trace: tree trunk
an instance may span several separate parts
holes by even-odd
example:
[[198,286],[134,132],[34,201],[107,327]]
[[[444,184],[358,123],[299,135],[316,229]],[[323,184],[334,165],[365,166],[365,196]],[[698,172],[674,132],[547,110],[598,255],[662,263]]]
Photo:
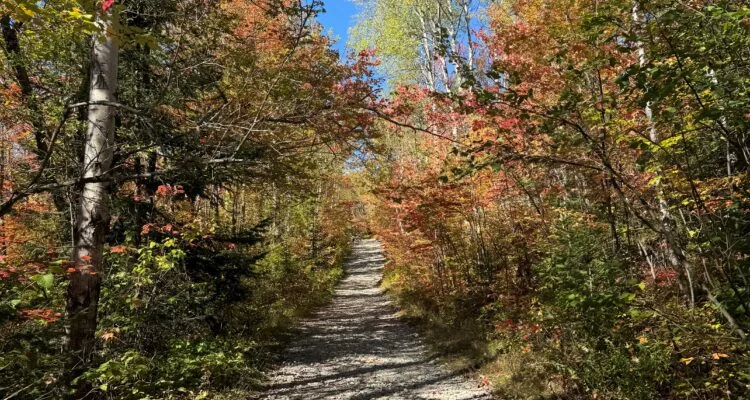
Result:
[[[666,255],[667,259],[680,275],[680,286],[687,298],[687,302],[692,310],[695,306],[695,295],[693,277],[693,266],[688,260],[676,237],[673,226],[673,218],[664,194],[664,191],[661,183],[656,183],[656,194],[658,206],[660,227],[664,238]],[[652,103],[648,101],[644,109],[644,113],[648,122],[649,138],[652,143],[658,145],[660,142],[653,119]],[[636,45],[640,67],[644,67],[646,63],[646,58],[645,49],[639,40]],[[641,24],[641,18],[638,13],[638,4],[634,0],[632,8],[632,19],[635,24]],[[654,173],[657,178],[663,175],[659,167]]]
[[461,4],[463,11],[464,22],[466,26],[467,44],[467,65],[469,72],[473,72],[474,66],[474,48],[473,50],[474,44],[472,36],[471,24],[470,5],[471,0],[464,0]]
[[[101,279],[98,273],[102,263],[102,249],[109,222],[109,188],[106,182],[88,182],[83,185],[79,202],[72,260],[76,270],[71,273],[67,294],[67,312],[68,316],[67,343],[71,358],[67,377],[71,380],[83,373],[91,361],[95,346],[95,336]],[[84,153],[83,178],[94,178],[107,173],[111,168],[113,153],[116,107],[100,103],[116,101],[118,50],[112,34],[112,11],[106,11],[97,19],[105,36],[93,39],[91,57],[91,71],[89,91],[88,123]],[[88,388],[78,384],[77,398],[87,397]]]
[[434,63],[434,56],[431,50],[428,31],[424,16],[421,12],[417,11],[418,16],[422,27],[421,33],[422,43],[424,54],[423,72],[427,81],[428,87],[434,92],[436,89],[436,83]]

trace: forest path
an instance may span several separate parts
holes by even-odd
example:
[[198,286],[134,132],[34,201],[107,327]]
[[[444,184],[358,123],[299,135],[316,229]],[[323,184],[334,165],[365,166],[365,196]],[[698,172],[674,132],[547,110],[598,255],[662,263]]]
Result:
[[385,260],[379,242],[369,239],[356,242],[346,268],[346,275],[337,288],[332,302],[309,320],[303,322],[298,337],[286,351],[283,365],[271,374],[265,399],[492,399],[488,392],[467,376],[446,370],[435,356],[429,356],[427,348],[414,329],[394,316],[397,310],[378,286]]

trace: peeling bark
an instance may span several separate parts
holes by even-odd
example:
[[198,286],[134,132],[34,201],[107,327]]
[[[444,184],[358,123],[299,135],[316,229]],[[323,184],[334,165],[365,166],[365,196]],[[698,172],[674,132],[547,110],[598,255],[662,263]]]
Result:
[[[96,343],[95,336],[101,279],[98,272],[101,268],[103,243],[109,226],[109,184],[105,182],[88,182],[83,185],[79,202],[72,257],[76,270],[71,273],[67,294],[67,345],[71,358],[71,364],[68,370],[68,378],[72,380],[83,372],[91,362]],[[116,107],[102,104],[116,101],[118,56],[118,49],[112,34],[112,14],[110,10],[96,21],[103,27],[104,37],[93,40],[91,54],[91,70],[89,92],[88,123],[84,153],[83,178],[94,178],[107,173],[111,167],[113,155]],[[90,396],[86,387],[78,385],[76,394],[80,399]]]

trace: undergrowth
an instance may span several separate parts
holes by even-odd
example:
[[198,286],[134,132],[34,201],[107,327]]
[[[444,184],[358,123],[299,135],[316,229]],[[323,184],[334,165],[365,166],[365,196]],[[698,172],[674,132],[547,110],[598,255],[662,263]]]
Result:
[[[229,399],[247,397],[261,386],[263,371],[273,359],[273,355],[298,319],[328,301],[342,273],[343,261],[349,251],[349,238],[343,236],[328,238],[317,257],[294,251],[282,243],[239,246],[204,239],[199,246],[171,237],[156,239],[136,250],[120,246],[111,248],[107,260],[97,336],[100,340],[99,363],[78,379],[90,383],[103,399]],[[63,328],[61,320],[9,320],[2,321],[3,331],[0,337],[0,361],[4,378],[26,383],[26,388],[16,399],[60,398],[62,389],[58,385],[65,367],[57,355]],[[60,306],[65,284],[63,280],[53,276],[44,293],[21,300],[30,303],[51,299]],[[23,291],[28,297],[28,289],[8,286],[14,281],[6,280],[2,288],[4,292]]]
[[[445,356],[453,368],[474,371],[482,384],[491,385],[494,392],[504,399],[644,399],[662,398],[681,399],[747,398],[750,376],[746,372],[749,364],[746,344],[734,338],[717,310],[707,303],[690,310],[676,297],[665,296],[658,289],[663,283],[623,276],[628,267],[622,260],[611,256],[599,243],[602,231],[571,225],[548,237],[545,250],[532,267],[537,275],[527,293],[495,293],[481,286],[449,290],[445,288],[430,290],[416,274],[424,270],[414,264],[397,264],[398,254],[391,246],[383,285],[399,304],[405,317],[419,328],[435,352]],[[503,283],[499,275],[494,282],[496,290]]]

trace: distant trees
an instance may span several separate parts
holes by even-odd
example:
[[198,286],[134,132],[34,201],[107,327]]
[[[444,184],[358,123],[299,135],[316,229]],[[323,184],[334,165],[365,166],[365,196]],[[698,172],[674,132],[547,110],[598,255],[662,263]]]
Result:
[[474,67],[475,40],[473,32],[475,28],[471,23],[477,21],[474,11],[479,2],[472,0],[449,0],[431,1],[412,0],[408,1],[360,1],[363,10],[359,17],[358,23],[352,30],[350,45],[358,49],[374,47],[384,62],[384,70],[388,72],[388,78],[392,85],[419,83],[434,91],[449,92],[461,87]]

